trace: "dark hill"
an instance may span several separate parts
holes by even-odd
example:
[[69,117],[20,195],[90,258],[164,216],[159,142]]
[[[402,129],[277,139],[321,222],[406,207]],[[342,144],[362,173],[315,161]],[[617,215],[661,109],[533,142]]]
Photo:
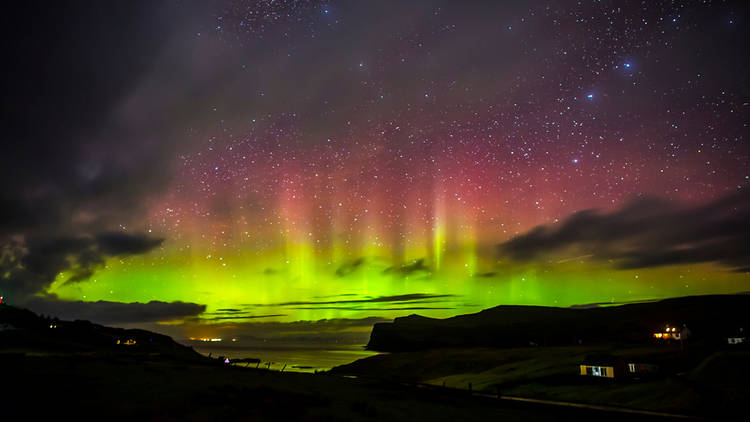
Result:
[[476,313],[444,319],[435,319],[414,315],[398,318],[391,323],[378,323],[374,325],[367,349],[387,352],[410,351],[444,347],[519,347],[532,345],[549,346],[585,343],[633,343],[651,340],[652,333],[668,325],[679,326],[686,325],[692,334],[694,340],[721,341],[721,337],[741,327],[750,327],[750,295],[712,295],[676,298],[653,302],[604,307],[584,308],[565,308],[534,306],[499,306]]
[[0,350],[4,353],[25,353],[29,352],[49,354],[124,355],[132,356],[143,355],[159,357],[194,360],[200,360],[205,358],[192,349],[174,342],[170,337],[144,330],[115,328],[104,326],[81,320],[71,321],[62,321],[55,318],[41,317],[30,311],[13,307],[6,304],[0,304]]

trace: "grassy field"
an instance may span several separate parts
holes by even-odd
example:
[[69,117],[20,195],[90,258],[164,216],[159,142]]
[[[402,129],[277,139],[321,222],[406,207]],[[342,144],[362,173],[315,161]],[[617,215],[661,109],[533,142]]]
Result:
[[[363,376],[375,376],[394,381],[414,382],[512,396],[581,403],[599,404],[690,415],[731,417],[742,410],[750,397],[750,390],[747,386],[750,352],[733,352],[696,349],[681,352],[679,344],[633,347],[590,346],[504,349],[442,349],[381,355],[365,359],[334,369],[335,373]],[[648,379],[636,380],[616,380],[587,378],[579,376],[579,364],[589,354],[606,354],[634,357],[638,360],[661,362],[678,375],[665,374]]]
[[329,374],[284,373],[235,367],[160,358],[117,356],[104,357],[84,354],[35,356],[0,353],[4,379],[0,413],[9,420],[39,420],[64,417],[74,420],[134,420],[195,421],[273,420],[336,421],[413,421],[560,420],[602,418],[609,420],[644,420],[643,416],[563,408],[474,397],[458,390],[415,388],[396,383],[346,378]]

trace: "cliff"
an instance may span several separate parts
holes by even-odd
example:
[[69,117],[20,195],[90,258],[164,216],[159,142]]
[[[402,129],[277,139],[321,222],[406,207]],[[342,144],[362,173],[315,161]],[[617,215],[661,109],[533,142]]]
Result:
[[712,295],[676,298],[653,302],[589,308],[564,308],[533,306],[499,306],[476,313],[444,319],[435,319],[414,315],[398,318],[391,323],[379,323],[374,325],[367,348],[371,350],[387,352],[414,351],[434,348],[455,347],[506,347],[570,345],[584,343],[633,343],[651,340],[653,332],[663,328],[669,324],[680,327],[684,324],[689,328],[695,340],[721,341],[721,336],[740,327],[750,327],[750,295]]

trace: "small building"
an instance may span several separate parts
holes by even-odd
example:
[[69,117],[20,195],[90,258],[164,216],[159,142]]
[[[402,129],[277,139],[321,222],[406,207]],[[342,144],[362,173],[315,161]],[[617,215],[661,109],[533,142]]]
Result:
[[650,363],[627,362],[627,371],[628,375],[636,377],[654,375],[658,374],[660,369],[658,365]]
[[726,337],[727,343],[729,345],[745,345],[747,341],[745,335],[743,327],[740,327],[738,331]]
[[683,324],[680,328],[678,325],[667,324],[663,330],[658,330],[652,333],[652,337],[657,340],[662,341],[679,340],[685,340],[690,337],[691,333],[687,326]]
[[625,374],[625,363],[622,358],[614,356],[603,355],[601,356],[590,356],[583,360],[580,365],[580,375],[585,376],[603,378],[619,378]]

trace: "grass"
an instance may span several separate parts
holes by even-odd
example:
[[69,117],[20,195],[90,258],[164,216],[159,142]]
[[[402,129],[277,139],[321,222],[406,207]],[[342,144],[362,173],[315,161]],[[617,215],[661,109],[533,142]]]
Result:
[[[474,397],[456,390],[438,389],[425,390],[394,383],[345,378],[328,374],[283,373],[170,359],[122,356],[105,358],[78,355],[38,356],[0,354],[4,383],[2,402],[7,404],[1,409],[3,416],[23,416],[23,420],[40,420],[68,415],[78,420],[158,420],[175,421],[294,420],[317,421],[429,421],[544,420],[603,417],[594,411],[505,402]],[[608,420],[635,420],[633,415],[606,414]]]
[[[679,345],[652,345],[633,347],[589,346],[504,349],[442,349],[381,355],[365,359],[334,369],[336,373],[370,376],[376,375],[385,379],[417,382],[457,389],[468,389],[470,384],[473,391],[550,400],[615,406],[680,414],[731,417],[733,413],[739,411],[750,398],[750,391],[747,386],[750,352],[713,351],[698,347],[693,350],[681,351]],[[587,378],[579,375],[579,365],[586,355],[599,353],[632,357],[636,360],[658,362],[676,372],[684,371],[683,375],[677,376],[668,374],[644,380],[616,380]]]

